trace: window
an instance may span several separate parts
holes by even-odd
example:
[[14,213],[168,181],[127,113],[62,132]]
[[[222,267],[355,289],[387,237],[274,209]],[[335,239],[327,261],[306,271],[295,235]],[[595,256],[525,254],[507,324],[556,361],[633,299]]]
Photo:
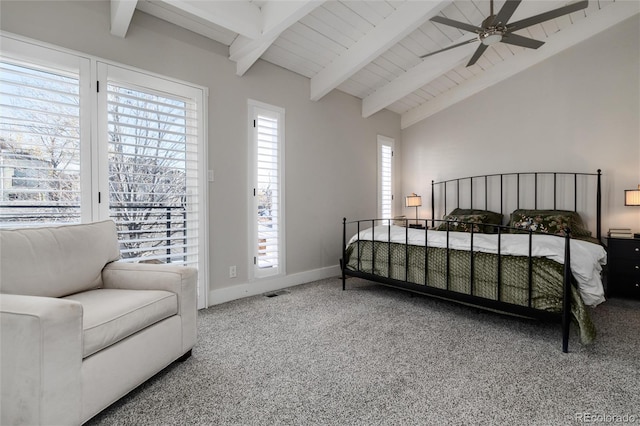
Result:
[[206,253],[206,177],[205,108],[206,89],[148,73],[134,70],[4,36],[0,70],[0,226],[13,227],[88,222],[111,218],[116,222],[123,260],[131,262],[146,260],[195,266],[199,269],[198,308],[206,307],[207,258]]
[[[56,62],[49,66],[27,63],[3,56],[0,62],[0,219],[2,226],[29,226],[81,222],[81,172],[80,168],[81,140],[80,77],[78,67],[70,71],[58,68]],[[66,57],[62,56],[60,62],[65,62]]]
[[[188,87],[168,88],[166,81],[104,64],[99,64],[100,73],[106,75],[106,89],[103,95],[106,99],[106,112],[99,114],[106,122],[108,177],[108,215],[118,224],[122,258],[127,261],[158,260],[164,263],[197,264],[199,240],[199,210],[198,115],[197,95]],[[137,81],[141,76],[145,81]]]
[[393,150],[394,140],[390,138],[378,135],[378,217],[384,219],[393,218]]
[[285,258],[284,247],[284,171],[283,167],[284,145],[284,110],[279,108],[254,101],[249,101],[250,140],[251,166],[251,212],[250,246],[252,263],[253,278],[261,278],[285,273],[284,262]]

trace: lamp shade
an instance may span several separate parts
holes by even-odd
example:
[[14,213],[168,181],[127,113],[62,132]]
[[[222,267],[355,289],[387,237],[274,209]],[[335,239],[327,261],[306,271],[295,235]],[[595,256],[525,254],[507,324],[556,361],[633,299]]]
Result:
[[638,185],[638,189],[632,190],[625,190],[625,206],[640,206],[640,185]]
[[417,195],[414,193],[410,194],[412,195],[406,196],[405,201],[405,206],[408,207],[418,207],[422,205],[421,198],[421,196]]

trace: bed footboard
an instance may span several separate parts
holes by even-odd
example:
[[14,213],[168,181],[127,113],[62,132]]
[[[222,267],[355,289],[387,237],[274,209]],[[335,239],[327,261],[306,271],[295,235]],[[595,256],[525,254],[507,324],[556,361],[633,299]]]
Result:
[[[375,242],[358,240],[350,246],[347,240],[347,225],[353,225],[357,228],[356,236],[367,226],[373,227],[380,220],[370,220],[349,222],[343,217],[343,248],[340,262],[342,273],[342,289],[346,290],[346,276],[360,277],[392,287],[473,305],[478,307],[541,320],[562,322],[562,351],[568,352],[571,318],[572,279],[571,270],[570,234],[565,235],[564,265],[557,265],[552,272],[560,289],[552,295],[559,301],[557,309],[549,310],[548,306],[537,306],[542,293],[544,300],[550,297],[539,283],[549,280],[549,265],[556,262],[535,259],[531,252],[533,231],[529,233],[529,255],[525,258],[514,258],[501,254],[499,248],[497,255],[480,254],[473,251],[463,253],[449,247],[447,230],[447,247],[438,249],[412,247],[408,244],[393,243],[389,237],[387,242]],[[509,276],[510,268],[517,269],[520,274],[517,285],[502,277]],[[492,277],[486,278],[487,262],[494,264],[495,271]],[[423,274],[411,270],[417,263],[424,270]],[[362,253],[376,253],[371,258],[361,257]],[[486,280],[494,277],[496,281],[488,284]],[[493,286],[491,292],[487,293],[486,286]],[[465,263],[463,272],[459,271],[461,263]],[[425,227],[425,235],[432,231]],[[407,241],[409,230],[406,226]],[[542,268],[540,274],[536,267]]]
[[[446,232],[447,243],[444,248],[418,247],[392,242],[390,236],[386,242],[356,240],[351,246],[347,240],[347,225],[355,226],[357,235],[366,227],[372,230],[377,222],[391,222],[387,220],[370,220],[349,222],[343,217],[343,248],[341,261],[342,289],[346,290],[346,276],[360,277],[379,283],[425,295],[438,297],[496,311],[542,320],[560,322],[562,326],[562,351],[568,353],[571,319],[572,281],[571,269],[570,236],[569,231],[564,238],[564,265],[545,259],[535,259],[532,253],[532,242],[533,232],[529,232],[529,255],[525,257],[516,257],[501,254],[499,247],[496,256],[474,251],[462,252],[449,247],[449,231]],[[547,304],[550,297],[559,302],[550,310]],[[426,226],[423,231],[411,230],[411,232],[424,232],[425,237],[431,232]],[[517,271],[515,282],[508,279]],[[549,289],[547,281],[551,282],[557,287]],[[405,226],[405,232],[409,241],[409,228]],[[391,226],[387,226],[388,232],[391,233]],[[497,232],[499,239],[502,229]],[[469,237],[473,240],[473,231]]]

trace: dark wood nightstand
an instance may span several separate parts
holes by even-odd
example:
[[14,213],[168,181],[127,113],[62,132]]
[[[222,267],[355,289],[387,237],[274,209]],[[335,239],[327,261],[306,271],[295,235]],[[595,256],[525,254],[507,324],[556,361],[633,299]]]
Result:
[[607,292],[609,296],[627,296],[640,298],[640,239],[635,239],[607,238],[608,256],[608,269]]

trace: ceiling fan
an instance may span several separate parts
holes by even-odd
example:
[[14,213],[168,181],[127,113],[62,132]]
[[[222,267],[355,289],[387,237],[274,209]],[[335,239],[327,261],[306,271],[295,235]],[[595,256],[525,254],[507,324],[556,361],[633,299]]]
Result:
[[589,0],[581,0],[566,6],[511,23],[507,23],[522,0],[507,0],[497,15],[494,15],[494,1],[490,0],[490,14],[482,23],[480,27],[441,16],[434,16],[431,21],[478,34],[474,38],[419,57],[425,58],[447,50],[478,41],[482,42],[466,66],[471,66],[478,60],[490,45],[500,42],[533,49],[539,48],[544,42],[515,34],[513,32],[586,8]]

